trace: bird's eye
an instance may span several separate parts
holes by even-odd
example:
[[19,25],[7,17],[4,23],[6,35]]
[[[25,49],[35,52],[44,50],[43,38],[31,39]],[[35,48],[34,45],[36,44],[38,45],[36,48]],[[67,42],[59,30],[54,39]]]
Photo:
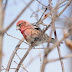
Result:
[[17,25],[20,26],[22,24]]

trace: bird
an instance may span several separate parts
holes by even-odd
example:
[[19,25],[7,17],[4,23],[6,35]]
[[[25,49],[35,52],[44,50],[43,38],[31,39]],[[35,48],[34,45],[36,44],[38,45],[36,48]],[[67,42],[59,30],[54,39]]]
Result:
[[31,45],[38,46],[39,45],[47,42],[52,43],[54,44],[56,41],[56,39],[52,38],[50,38],[45,32],[42,36],[42,31],[38,26],[34,25],[33,25],[27,21],[23,20],[19,20],[16,24],[16,28],[17,26],[16,30],[19,30],[23,36],[26,41]]

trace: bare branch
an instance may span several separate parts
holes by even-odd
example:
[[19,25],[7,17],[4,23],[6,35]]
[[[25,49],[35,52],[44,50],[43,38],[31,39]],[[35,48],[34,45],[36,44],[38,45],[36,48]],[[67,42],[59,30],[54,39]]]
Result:
[[70,55],[67,55],[63,57],[55,59],[47,60],[47,63],[49,63],[61,60],[69,58],[72,58],[72,54],[68,54]]
[[41,1],[35,0],[43,6],[46,7],[45,5],[40,2]]
[[19,48],[19,47],[24,40],[24,38],[22,38],[17,45],[12,54],[8,63],[6,72],[9,72],[10,67],[13,59],[16,53]]
[[71,4],[72,0],[70,0],[68,4],[66,6],[57,16],[59,16],[65,11],[67,7]]
[[[3,29],[3,7],[2,9],[3,0],[0,0],[0,30]],[[0,34],[0,71],[1,69],[2,58],[3,52],[2,54],[3,42],[3,34]]]
[[33,47],[30,47],[25,54],[19,63],[16,70],[15,71],[15,72],[19,72],[18,71],[22,63],[25,59]]
[[[7,35],[8,36],[9,36],[16,39],[21,41],[21,39],[20,39],[8,34],[9,33],[5,32]],[[27,44],[29,43],[22,41],[28,45],[29,45],[31,44]]]

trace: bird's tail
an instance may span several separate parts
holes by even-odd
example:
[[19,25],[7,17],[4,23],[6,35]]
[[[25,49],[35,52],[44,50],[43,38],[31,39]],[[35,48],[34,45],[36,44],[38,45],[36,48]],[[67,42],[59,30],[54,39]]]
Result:
[[[51,38],[46,34],[44,34],[43,41],[51,43],[53,43],[53,44],[57,42],[57,40],[53,38],[49,39]],[[62,43],[62,42],[61,41],[61,43]]]
[[56,39],[52,38],[50,40],[50,37],[46,34],[45,33],[43,39],[45,42],[54,43],[52,44],[56,43]]
[[47,41],[54,44],[55,42],[56,44],[56,39],[52,38],[51,39],[48,37]]
[[[56,44],[57,40],[53,38],[50,39],[49,36],[47,42],[49,39],[49,42],[54,44],[55,42]],[[63,43],[62,41],[61,43]]]

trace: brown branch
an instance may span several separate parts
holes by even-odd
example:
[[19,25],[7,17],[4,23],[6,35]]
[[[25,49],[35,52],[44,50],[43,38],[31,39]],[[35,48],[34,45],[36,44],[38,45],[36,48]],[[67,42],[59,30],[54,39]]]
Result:
[[44,10],[43,12],[42,10],[46,8],[41,8],[43,9],[38,9],[38,10],[32,13],[30,17],[32,17],[34,13],[35,14],[37,12],[41,11],[43,14]]
[[[22,66],[21,67],[27,72],[28,72],[24,66],[25,65],[21,64]],[[18,65],[18,64],[15,60],[14,63]]]
[[[42,18],[45,13],[47,10],[47,8],[46,8],[42,15],[36,24],[37,27],[41,22],[42,24],[43,19]],[[42,19],[42,20],[41,21],[41,19]]]
[[19,72],[18,71],[22,63],[25,59],[33,47],[30,47],[25,54],[19,63],[16,70],[15,71],[15,72]]
[[[3,0],[0,0],[0,30],[3,29],[3,7],[2,9]],[[3,52],[2,54],[3,42],[3,34],[0,34],[0,71],[1,69],[2,58]]]
[[[1,69],[0,71],[4,70],[8,70],[6,69]],[[13,70],[17,68],[11,68],[9,69],[13,69]]]
[[[18,48],[22,50],[27,50],[29,48]],[[46,48],[31,48],[34,49],[40,49],[44,50]]]
[[[47,16],[43,19],[45,19],[51,14],[54,12],[57,6],[57,5],[53,8],[55,9],[51,9],[51,6],[50,8],[51,12],[45,15]],[[65,5],[65,4],[61,6],[60,5],[65,2],[67,1],[65,0],[61,1],[58,5],[58,9]],[[59,17],[64,11],[63,9],[57,16]],[[65,7],[64,9],[66,9]],[[70,2],[69,1],[69,3],[70,3]],[[69,4],[68,3],[68,5],[69,5]],[[60,6],[60,7],[59,8],[59,6]],[[68,7],[68,6],[67,5],[67,7]]]
[[45,55],[44,55],[42,67],[41,72],[44,72],[45,66],[47,63],[47,57],[52,50],[56,48],[55,47],[59,46],[60,43],[69,36],[70,36],[71,33],[67,34],[67,36],[62,38],[60,41],[58,41],[50,48],[45,49]]
[[5,2],[3,10],[6,10],[7,5],[8,1],[9,0],[5,0],[7,1]]
[[3,9],[3,0],[0,0],[0,71],[1,69],[2,56],[2,51],[3,39],[4,34],[3,29],[3,24],[5,13],[6,8],[7,4],[7,0],[6,1],[6,2],[5,4]]
[[70,55],[66,55],[66,56],[55,59],[47,60],[47,63],[49,63],[61,60],[69,58],[72,58],[72,54],[68,54]]
[[[21,64],[23,69],[27,72],[28,72],[23,63]],[[21,60],[21,59],[17,53],[16,52],[17,57]],[[16,64],[17,64],[17,63],[16,62]]]
[[[3,8],[3,19],[4,21],[5,13],[7,6],[8,0],[6,0],[6,1]],[[4,24],[4,23],[3,22],[3,24]]]
[[[58,40],[57,35],[55,27],[56,16],[57,16],[58,7],[57,7],[55,12],[55,16],[53,16],[53,25],[55,38],[58,42]],[[57,46],[57,47],[59,58],[61,58],[61,52],[59,46]],[[64,67],[63,62],[64,61],[60,60],[62,71],[63,72],[64,72]],[[59,3],[59,2],[58,1],[58,3]]]
[[24,40],[24,38],[22,38],[17,45],[12,54],[8,63],[6,72],[9,72],[10,67],[13,59],[16,53],[19,48],[19,47]]
[[58,7],[58,9],[66,5],[68,5],[66,4],[68,3],[64,4]]
[[2,64],[3,69],[5,69],[3,65]]
[[[20,39],[8,34],[9,33],[5,32],[7,35],[8,36],[9,36],[16,39],[21,41],[21,39]],[[29,43],[23,41],[25,44],[29,45],[31,44],[27,44]]]
[[[61,58],[61,52],[59,46],[57,46],[58,54],[59,54],[59,58]],[[64,72],[64,68],[63,61],[60,59],[62,70],[62,72]],[[55,39],[58,40],[57,37],[56,30],[54,31]]]
[[70,0],[63,10],[57,15],[59,17],[67,8],[70,4],[71,4],[72,0]]
[[57,29],[72,29],[72,27],[66,28],[58,27],[54,27]]
[[[57,16],[57,10],[58,10],[58,6],[67,0],[65,0],[59,3],[59,0],[58,1],[57,5],[54,7],[54,10],[53,9],[51,9],[51,15],[53,20],[52,22],[52,24],[54,24],[55,21]],[[48,51],[45,49],[45,54],[43,59],[42,69],[41,69],[41,72],[44,72],[45,66],[46,64],[47,57],[50,51],[50,50]],[[61,60],[62,70],[64,72],[63,62]],[[52,34],[52,30],[54,30],[54,25],[52,25],[53,27],[52,27],[52,30],[51,30],[50,37],[51,37],[51,34]],[[53,18],[53,11],[56,14]],[[59,52],[59,56],[60,56],[60,50],[58,49],[58,52]],[[48,43],[48,47],[49,47],[49,43]],[[63,14],[61,13],[60,15]],[[46,18],[49,17],[47,16]],[[70,4],[67,7],[69,6]],[[57,45],[57,46],[60,44]],[[60,48],[58,47],[58,48]],[[55,17],[56,16],[56,17]],[[59,16],[58,16],[59,17]]]
[[[55,22],[55,18],[53,17],[52,10],[53,12],[51,5],[51,1],[49,1],[50,6],[50,10],[52,18],[52,20],[51,25],[52,25],[50,34],[49,39],[49,41],[51,40],[51,36],[54,29],[53,23]],[[41,67],[41,72],[44,72],[46,64],[48,64],[46,62],[49,51],[48,53],[46,48],[45,50],[43,60],[42,69]],[[49,49],[49,42],[48,43],[47,49],[48,47]],[[56,6],[57,9],[58,5],[58,3]],[[47,19],[47,16],[46,17]]]
[[61,40],[56,42],[52,47],[47,50],[45,51],[49,53],[54,49],[55,49],[56,46],[59,46],[60,43],[67,38],[72,34],[72,30],[71,32],[67,33],[66,36],[64,36]]
[[45,7],[47,7],[45,5],[40,2],[41,1],[36,0],[38,3]]

